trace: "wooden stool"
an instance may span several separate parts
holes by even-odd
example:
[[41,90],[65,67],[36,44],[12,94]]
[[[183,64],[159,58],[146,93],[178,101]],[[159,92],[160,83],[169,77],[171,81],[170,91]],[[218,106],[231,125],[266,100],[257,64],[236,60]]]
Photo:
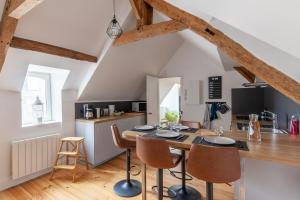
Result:
[[[84,143],[84,138],[82,137],[67,137],[61,139],[61,142],[57,156],[55,160],[52,172],[50,177],[50,181],[52,179],[55,171],[57,169],[72,170],[73,172],[73,182],[75,182],[75,177],[78,169],[77,162],[79,158],[83,158],[84,163],[85,161],[86,168],[88,171],[88,164],[86,151]],[[61,164],[58,164],[58,161],[64,157],[66,157],[66,163],[65,165]],[[70,156],[74,158],[74,163],[70,166],[69,161]],[[65,145],[66,143],[66,151],[62,151],[64,143]],[[81,153],[79,149],[81,144],[82,146],[83,153]],[[70,145],[74,148],[70,151]]]

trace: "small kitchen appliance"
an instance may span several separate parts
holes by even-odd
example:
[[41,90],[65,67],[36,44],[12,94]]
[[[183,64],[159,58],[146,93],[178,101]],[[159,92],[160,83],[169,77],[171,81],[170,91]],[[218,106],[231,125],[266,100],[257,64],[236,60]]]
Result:
[[145,112],[146,110],[146,102],[132,102],[132,111],[135,112]]

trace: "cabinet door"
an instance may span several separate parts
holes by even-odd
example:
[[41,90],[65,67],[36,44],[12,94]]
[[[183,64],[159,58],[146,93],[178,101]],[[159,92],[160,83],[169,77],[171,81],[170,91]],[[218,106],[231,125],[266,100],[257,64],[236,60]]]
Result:
[[113,158],[118,155],[124,151],[124,149],[120,149],[116,147],[113,141],[113,139],[110,126],[115,123],[117,122],[115,121],[110,121],[112,122],[100,123],[95,125],[95,152],[95,161],[97,165],[107,161]]
[[94,124],[90,124],[86,123],[76,122],[76,136],[80,137],[84,137],[85,139],[85,144],[87,152],[88,158],[88,162],[93,165],[95,165],[94,150]]
[[128,130],[134,128],[134,126],[139,125],[144,125],[145,123],[145,116],[138,116],[136,117],[130,118],[118,120],[116,123],[121,133],[126,130]]

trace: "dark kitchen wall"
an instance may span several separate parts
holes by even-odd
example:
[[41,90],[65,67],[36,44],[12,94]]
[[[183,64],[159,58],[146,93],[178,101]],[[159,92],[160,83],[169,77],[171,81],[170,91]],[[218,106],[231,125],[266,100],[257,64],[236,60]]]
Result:
[[[116,101],[114,102],[85,102],[75,103],[75,118],[83,118],[83,104],[89,104],[89,107],[94,108],[108,108],[108,105],[115,105],[115,109],[118,111],[131,112],[132,110],[132,102],[138,102],[136,101]],[[145,102],[143,101],[137,101],[140,102]],[[95,116],[95,113],[94,114]]]
[[272,87],[270,87],[263,89],[265,90],[264,95],[264,107],[268,110],[277,114],[278,116],[278,123],[280,128],[284,129],[288,129],[288,127],[289,121],[292,115],[297,115],[299,120],[300,116],[300,105],[291,100],[287,97],[283,95]]

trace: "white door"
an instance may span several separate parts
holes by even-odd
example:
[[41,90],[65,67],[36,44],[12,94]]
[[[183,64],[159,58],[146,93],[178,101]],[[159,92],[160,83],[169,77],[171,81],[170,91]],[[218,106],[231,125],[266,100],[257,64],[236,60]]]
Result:
[[147,105],[147,124],[152,125],[157,124],[159,121],[159,78],[151,76],[147,76],[146,87]]

